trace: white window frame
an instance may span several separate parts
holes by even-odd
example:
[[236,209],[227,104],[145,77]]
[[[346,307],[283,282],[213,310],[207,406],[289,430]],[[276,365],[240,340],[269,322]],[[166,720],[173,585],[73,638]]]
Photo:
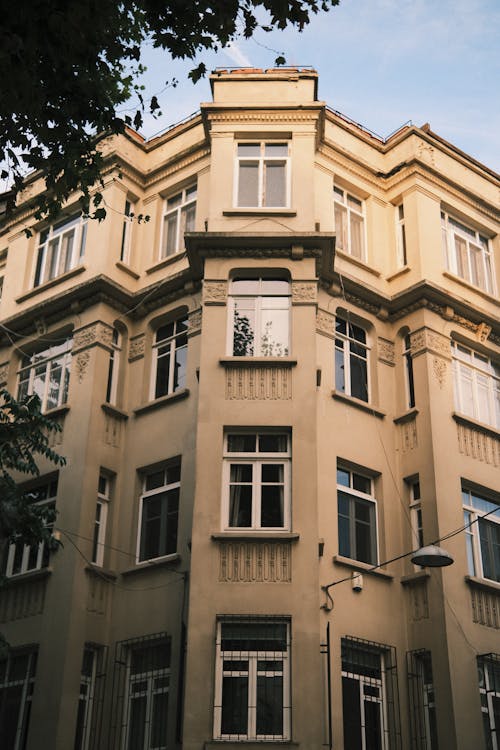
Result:
[[[288,618],[272,618],[272,622],[281,624],[286,626],[286,651],[274,651],[260,650],[242,651],[222,650],[222,628],[225,623],[230,622],[232,618],[228,617],[217,621],[216,655],[215,692],[214,717],[214,738],[229,741],[281,741],[290,739],[291,690],[290,685],[290,622]],[[257,677],[267,677],[282,676],[283,688],[283,712],[282,717],[283,733],[278,735],[271,734],[257,735]],[[248,699],[247,732],[243,734],[222,734],[223,690],[223,683],[224,677],[248,677]],[[224,661],[248,661],[248,670],[224,670]],[[281,662],[283,670],[259,670],[258,661],[270,661]],[[245,620],[238,617],[238,622],[247,622],[253,624],[261,624],[264,630],[269,621],[264,618],[249,618]]]
[[[26,744],[26,736],[29,728],[30,710],[30,706],[32,699],[36,672],[37,654],[38,649],[32,647],[30,650],[21,648],[11,650],[5,660],[6,664],[4,676],[0,681],[0,690],[4,691],[12,688],[22,686],[21,695],[16,707],[18,711],[17,720],[17,727],[14,745],[9,747],[9,750],[23,750]],[[26,671],[23,677],[16,679],[9,679],[12,664],[16,658],[22,658],[27,657]]]
[[110,497],[110,488],[111,480],[103,474],[99,474],[98,487],[96,506],[96,510],[94,522],[91,561],[96,565],[102,567],[104,559],[106,533],[108,512]]
[[[58,407],[67,402],[70,374],[72,339],[68,338],[63,344],[54,345],[35,352],[31,355],[24,355],[21,361],[21,367],[18,373],[18,381],[17,398],[21,399],[26,396],[35,393],[40,397],[42,411]],[[60,378],[58,383],[56,399],[50,389],[54,371],[57,367],[61,367]],[[38,378],[42,378],[43,390],[37,388]]]
[[[287,431],[275,432],[255,432],[249,431],[241,432],[228,430],[224,437],[223,489],[222,529],[228,531],[243,531],[253,532],[264,531],[268,532],[289,531],[291,527],[291,436]],[[260,479],[262,466],[271,465],[282,465],[283,480],[280,484],[283,488],[283,526],[262,526],[261,511],[261,488],[267,484]],[[252,466],[252,495],[251,524],[247,526],[233,526],[230,522],[231,465]],[[286,438],[286,450],[282,452],[260,452],[259,447],[260,437],[272,437]],[[229,451],[229,441],[232,436],[238,437],[251,436],[255,437],[255,444],[256,450],[252,452],[236,451]]]
[[[367,245],[366,228],[365,201],[359,198],[338,185],[334,185],[333,191],[334,205],[334,219],[336,238],[336,249],[362,262],[366,263],[367,259]],[[355,222],[361,223],[360,235],[359,233],[361,245],[359,254],[353,253],[353,232],[352,227]],[[337,218],[341,218],[341,227],[337,226]]]
[[[17,572],[13,572],[16,559],[16,552],[21,543],[10,543],[7,553],[5,569],[5,573],[6,577],[13,578],[31,572],[39,570],[48,564],[47,553],[45,550],[45,543],[41,542],[36,545],[31,545],[23,544],[20,568]],[[51,478],[39,482],[37,485],[26,491],[27,496],[38,491],[42,488],[46,488],[47,496],[42,500],[34,504],[40,507],[44,506],[56,508],[58,478]],[[34,552],[34,559],[30,560],[32,549]],[[47,524],[47,528],[51,528],[53,524]]]
[[[360,471],[353,470],[342,463],[337,464],[337,509],[339,534],[338,541],[339,555],[371,565],[378,565],[379,557],[378,528],[378,512],[377,501],[374,494],[374,484],[373,477]],[[361,560],[356,545],[356,519],[354,510],[356,501],[361,501],[369,508],[370,518],[370,560]],[[341,550],[340,517],[348,519],[349,539],[349,555]],[[349,515],[340,514],[339,502],[340,498],[339,493],[347,497],[349,505]],[[369,483],[369,490],[368,494],[355,488],[354,483],[360,481]],[[339,477],[340,473],[347,474],[349,485],[342,483]]]
[[[256,140],[240,141],[236,143],[234,187],[233,205],[238,208],[255,208],[270,209],[289,208],[291,203],[291,171],[290,142],[284,138],[279,140],[266,140],[260,141]],[[284,165],[284,202],[272,204],[266,201],[266,186],[267,168],[275,165]],[[243,178],[241,169],[245,164],[257,166],[257,194],[254,201],[250,204],[240,203],[240,182]],[[288,153],[274,156],[266,153],[266,147],[280,146],[285,147]],[[249,155],[240,154],[240,147],[251,146],[259,149],[259,154]]]
[[118,386],[120,363],[120,358],[122,342],[122,336],[116,327],[113,327],[112,332],[112,336],[110,345],[111,349],[109,355],[108,375],[106,391],[106,403],[116,405],[117,401]]
[[[160,260],[173,256],[185,251],[184,238],[185,232],[194,231],[196,218],[197,190],[197,183],[190,185],[166,198],[164,202],[164,210],[162,220],[162,225],[160,249]],[[169,223],[173,221],[174,231],[173,230],[174,238],[173,245],[169,240]]]
[[37,287],[48,281],[58,277],[77,266],[83,258],[85,250],[87,227],[87,221],[78,213],[62,219],[39,233],[39,244],[35,258],[35,263],[33,287]]
[[[500,430],[500,363],[496,364],[491,358],[468,347],[458,342],[452,341],[451,346],[455,402],[457,411],[478,421]],[[469,384],[472,396],[472,408],[466,405],[464,393],[464,382]]]
[[402,203],[395,207],[396,234],[397,242],[397,265],[399,269],[407,266],[407,251],[406,232],[405,225],[404,204]]
[[[441,215],[442,237],[446,266],[449,271],[474,286],[479,288],[492,295],[496,293],[494,258],[490,239],[477,230],[442,210]],[[475,255],[477,259],[477,265],[472,261]],[[462,254],[458,244],[462,244]]]
[[[153,400],[170,395],[186,387],[188,341],[187,337],[188,327],[188,319],[186,313],[173,319],[157,327],[152,347],[153,351],[153,358],[151,392],[151,399]],[[157,394],[159,390],[165,390],[159,386],[165,381],[159,381],[159,372],[160,362],[163,357],[169,357],[169,366],[165,392]],[[183,378],[176,383],[177,374],[175,370],[179,363],[177,357],[181,351],[184,358],[184,371]],[[173,333],[163,338],[158,338],[162,330],[169,325],[173,325]]]
[[[246,307],[254,317],[255,321],[252,344],[253,353],[237,356],[266,357],[282,357],[289,356],[291,336],[291,282],[283,276],[275,278],[263,276],[259,277],[251,277],[239,276],[231,280],[228,309],[228,329],[227,333],[228,351],[228,356],[234,356],[235,343],[234,339],[238,304],[241,303],[244,312]],[[280,312],[287,311],[287,342],[285,347],[281,342],[275,343],[270,340],[270,332],[266,330],[265,316],[274,310]],[[244,293],[238,293],[237,282],[248,282],[256,285],[255,291]],[[287,290],[282,292],[272,291],[273,283],[287,284]],[[283,301],[282,306],[278,308],[279,300]],[[266,295],[266,287],[271,288]]]
[[414,408],[416,403],[415,396],[415,386],[412,355],[411,350],[411,345],[410,334],[406,334],[402,339],[402,343],[405,381],[406,399],[407,408],[410,409]]
[[[497,572],[498,578],[490,578],[485,575],[483,560],[483,540],[480,534],[480,523],[487,523],[489,528],[494,529],[500,535],[500,501],[491,499],[495,495],[482,492],[478,492],[464,485],[462,489],[462,500],[464,512],[464,524],[468,526],[465,530],[466,547],[469,573],[473,576],[500,583],[500,566]],[[491,543],[486,549],[491,553]]]
[[416,543],[419,549],[424,546],[423,524],[422,515],[422,506],[421,499],[420,482],[418,478],[408,480],[410,495],[410,514],[412,533],[413,534],[412,543]]
[[478,667],[479,689],[481,704],[481,710],[486,742],[491,742],[491,750],[500,750],[500,726],[495,726],[495,715],[498,710],[494,705],[493,700],[500,702],[500,683],[495,678],[495,674],[491,671],[496,670],[500,675],[500,655],[496,654],[490,654],[477,657]]
[[[77,734],[75,733],[75,750],[88,750],[92,726],[92,719],[95,695],[95,689],[98,655],[98,649],[88,644],[85,644],[80,675],[79,702],[79,707],[83,703],[85,707],[81,715],[78,710],[76,732],[81,729],[81,734],[79,746],[76,747]],[[85,665],[85,653],[91,654],[91,667],[90,674],[84,673],[83,669]],[[81,727],[79,723],[81,719]]]
[[128,199],[126,199],[125,204],[120,250],[120,261],[126,264],[130,264],[130,255],[132,231],[135,214],[135,203]]
[[[371,402],[370,371],[370,353],[369,338],[367,330],[362,326],[352,323],[347,316],[340,314],[336,316],[336,324],[334,348],[334,354],[335,390],[338,392],[367,403]],[[366,399],[358,395],[353,395],[351,369],[352,371],[352,362],[359,360],[364,362],[366,370]],[[339,367],[343,367],[344,383],[344,388],[338,383],[337,372]],[[365,342],[355,338],[355,330],[364,333]],[[341,320],[345,325],[346,332],[338,331],[338,325]],[[363,357],[357,349],[365,349],[365,356]],[[342,365],[339,364],[342,358]]]
[[[179,460],[171,462],[167,465],[157,470],[145,472],[143,478],[143,491],[140,498],[136,556],[136,564],[138,565],[149,562],[153,560],[165,559],[177,554],[180,504],[179,500],[180,496],[181,479],[180,475],[181,469],[181,462]],[[160,494],[167,494],[177,491],[176,530],[175,528],[176,545],[176,549],[151,557],[141,557],[144,505],[151,499]],[[170,513],[170,498],[163,498],[167,505],[162,504],[161,514],[159,520],[161,533],[162,529],[165,535],[162,541],[165,542],[168,536],[167,532]],[[161,473],[163,471],[163,485],[147,490],[148,478]],[[179,475],[179,479],[174,481],[170,481],[169,472],[178,470]]]

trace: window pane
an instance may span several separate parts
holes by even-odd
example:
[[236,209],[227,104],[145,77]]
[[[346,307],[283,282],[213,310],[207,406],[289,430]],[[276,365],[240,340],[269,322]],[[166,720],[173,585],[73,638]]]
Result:
[[359,682],[357,680],[343,676],[342,681],[343,728],[344,730],[344,750],[363,750],[361,731],[361,712]]
[[185,387],[186,383],[186,375],[187,353],[187,345],[180,348],[176,348],[174,366],[173,381],[172,390],[175,391]]
[[151,726],[151,730],[150,747],[153,749],[166,748],[167,744],[167,727],[168,705],[168,692],[154,695],[153,700]]
[[367,402],[368,398],[367,364],[365,360],[355,356],[350,356],[351,378],[351,396],[355,397]]
[[239,143],[238,146],[238,157],[260,157],[260,143]]
[[262,356],[288,356],[288,331],[289,313],[287,309],[285,310],[262,310],[261,317],[261,336],[260,347]]
[[253,302],[250,308],[247,301],[234,300],[233,346],[233,356],[253,356],[254,352],[255,322],[255,312]]
[[[156,376],[155,399],[168,394],[169,390],[170,357],[170,348],[163,350],[165,354],[158,355]],[[161,349],[157,351],[162,352]]]
[[240,677],[230,677],[226,676],[223,678],[222,695],[222,708],[221,731],[222,735],[231,734],[237,734],[246,735],[248,727],[248,679],[246,676]]
[[234,527],[247,528],[252,526],[252,485],[231,485],[230,490],[229,527]]
[[288,156],[288,145],[285,143],[265,143],[265,157],[284,157]]
[[147,704],[146,697],[144,696],[137,698],[131,698],[130,703],[129,734],[128,750],[144,750],[144,738],[146,718],[146,712]]
[[283,678],[279,676],[268,677],[264,676],[257,676],[257,720],[256,735],[283,735]]
[[284,524],[284,503],[283,486],[272,486],[264,485],[261,490],[262,494],[261,501],[261,526],[270,528],[275,527],[283,528]]
[[286,205],[286,163],[271,163],[266,163],[265,180],[265,205],[269,207]]
[[279,434],[259,434],[259,451],[263,453],[270,452],[276,453],[279,452],[286,452],[288,440],[287,435]]
[[256,452],[256,434],[230,434],[228,437],[228,452]]
[[382,746],[381,729],[381,717],[380,713],[381,709],[381,704],[374,701],[368,701],[364,700],[365,726],[365,731],[366,747],[372,750],[381,750]]
[[363,224],[363,218],[352,212],[350,213],[351,235],[351,246],[350,251],[352,256],[361,259],[364,257],[364,247]]
[[338,468],[337,471],[337,483],[348,487],[350,486],[350,472]]
[[259,203],[258,198],[258,179],[259,167],[257,162],[240,162],[239,169],[238,200],[238,206],[247,207],[257,207]]
[[[344,355],[343,348],[340,348],[336,343],[335,354],[335,386],[336,390],[340,392],[345,393],[346,389],[345,384],[345,374]],[[343,347],[343,342],[340,341],[341,347]]]
[[357,490],[366,494],[371,494],[371,480],[368,478],[353,472],[352,476],[353,484],[353,488]]
[[347,210],[342,206],[335,202],[334,207],[334,215],[336,239],[336,247],[340,250],[346,252],[348,251],[347,226]]
[[162,257],[165,257],[176,252],[177,248],[177,227],[178,215],[177,212],[166,217],[165,216],[164,227],[164,244],[162,252]]

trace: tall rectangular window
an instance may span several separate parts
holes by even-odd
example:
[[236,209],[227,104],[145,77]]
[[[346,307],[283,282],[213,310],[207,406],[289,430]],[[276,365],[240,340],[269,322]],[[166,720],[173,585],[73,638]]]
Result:
[[1,747],[7,750],[24,750],[26,745],[37,660],[37,646],[32,646],[24,648],[14,649],[9,652],[8,656],[0,657],[0,737]]
[[407,667],[410,704],[410,723],[411,745],[412,750],[438,750],[438,742],[435,697],[431,655],[430,651],[422,649],[407,653]]
[[289,190],[290,172],[289,143],[272,142],[245,142],[237,144],[237,193],[236,206],[241,207],[265,207],[269,208],[278,207],[285,207],[289,205]]
[[283,278],[235,278],[231,281],[229,307],[229,353],[234,356],[275,357],[287,356],[289,352],[290,300],[290,282]]
[[410,512],[411,524],[413,535],[412,544],[418,546],[419,549],[424,546],[423,526],[420,487],[420,483],[418,479],[409,480],[410,496]]
[[119,332],[116,328],[112,329],[111,347],[108,368],[108,375],[106,391],[106,402],[112,404],[117,404],[118,384],[121,347],[121,336]]
[[407,265],[407,259],[406,236],[405,223],[404,208],[403,204],[396,207],[396,221],[397,243],[397,263],[398,267],[403,267]]
[[130,200],[126,200],[125,203],[124,215],[122,229],[120,252],[120,261],[128,264],[130,261],[130,255],[131,237],[134,217],[135,215],[135,205]]
[[110,479],[101,474],[98,481],[98,489],[93,533],[91,561],[98,566],[103,566],[104,556],[107,520],[110,495]]
[[249,618],[228,616],[220,619],[217,625],[216,660],[216,678],[214,716],[214,739],[270,741],[290,739],[290,624],[288,618],[276,617]]
[[336,248],[341,251],[363,261],[366,261],[365,238],[364,205],[362,201],[342,188],[334,186],[334,213],[336,240]]
[[21,368],[18,375],[18,384],[17,399],[22,399],[28,395],[35,394],[40,398],[43,411],[58,407],[67,402],[70,374],[72,339],[68,338],[63,343],[55,344],[32,354],[23,356],[21,362]]
[[273,529],[285,530],[290,528],[290,463],[291,459],[290,438],[287,433],[270,433],[229,433],[225,437],[224,482],[224,527],[228,529],[269,530]]
[[160,258],[165,258],[185,250],[184,239],[184,233],[194,231],[195,226],[197,186],[195,185],[182,190],[173,196],[166,199],[163,221],[162,238]]
[[104,691],[105,668],[105,648],[94,644],[85,644],[80,675],[80,685],[77,718],[75,733],[74,750],[94,750],[98,741]]
[[339,392],[359,399],[365,402],[369,402],[368,361],[368,350],[366,330],[337,315],[336,321],[335,344],[335,389]]
[[500,365],[487,356],[456,342],[451,343],[452,362],[455,402],[456,409],[463,414],[500,430]]
[[479,688],[486,750],[500,750],[500,654],[492,653],[481,655],[477,657],[479,684]]
[[[10,544],[6,551],[5,566],[5,576],[12,577],[44,568],[49,564],[50,552],[48,545],[43,542],[31,546],[18,542]],[[52,528],[56,501],[58,481],[57,477],[49,480],[42,480],[25,492],[26,502],[35,504],[46,512],[49,519],[46,523],[48,529]]]
[[403,356],[405,372],[405,380],[407,403],[408,407],[411,408],[415,407],[415,389],[414,384],[413,361],[411,351],[411,342],[409,334],[404,337],[403,344]]
[[500,502],[498,496],[491,492],[491,497],[463,486],[462,493],[462,499],[464,511],[464,522],[468,527],[465,531],[469,572],[471,575],[500,582]]
[[489,239],[478,231],[441,211],[442,239],[446,262],[448,270],[472,284],[491,294],[495,294],[495,288],[493,266],[493,256]]
[[376,505],[373,495],[372,478],[342,467],[340,464],[337,469],[338,528],[339,555],[373,565],[377,564],[377,528]]
[[137,562],[143,562],[176,553],[177,549],[177,538],[181,466],[179,460],[161,469],[145,474],[143,481],[143,492],[140,499],[140,518],[138,539]]
[[80,214],[66,217],[40,233],[33,287],[38,286],[69,271],[80,263],[84,255],[86,239],[87,223]]
[[159,327],[156,332],[153,350],[155,363],[153,368],[154,376],[154,383],[153,398],[159,398],[173,393],[185,387],[186,383],[187,341],[188,319],[184,316]]

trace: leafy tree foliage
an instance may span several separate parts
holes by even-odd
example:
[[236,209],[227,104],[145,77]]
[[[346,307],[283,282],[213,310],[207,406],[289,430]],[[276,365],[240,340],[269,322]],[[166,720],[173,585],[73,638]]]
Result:
[[[1,178],[11,177],[13,186],[6,209],[13,208],[27,170],[41,170],[48,191],[37,202],[37,218],[57,216],[63,201],[76,190],[81,191],[83,210],[94,218],[101,219],[105,216],[101,194],[90,191],[100,180],[104,159],[97,147],[106,135],[122,133],[127,124],[139,129],[145,105],[154,113],[159,111],[159,103],[154,96],[146,103],[137,79],[141,72],[141,45],[146,41],[169,52],[172,57],[194,59],[205,50],[216,50],[240,36],[248,38],[259,28],[264,31],[292,26],[300,31],[308,24],[311,14],[332,9],[340,0],[166,0],[37,0],[29,3],[4,3],[0,28],[0,67],[2,74],[0,101],[0,160],[5,165]],[[134,118],[118,118],[117,108],[136,94],[142,104]],[[204,63],[199,63],[189,75],[195,81],[206,72]],[[284,58],[279,57],[275,64],[284,64]]]
[[31,504],[16,479],[19,474],[39,476],[37,461],[40,456],[59,466],[65,465],[65,459],[57,454],[49,445],[49,434],[60,430],[60,426],[41,413],[41,402],[37,395],[31,395],[17,402],[6,390],[0,390],[1,403],[0,410],[0,553],[7,544],[14,541],[32,545],[43,541],[53,547],[56,543],[46,525],[54,520],[54,511],[42,506]]

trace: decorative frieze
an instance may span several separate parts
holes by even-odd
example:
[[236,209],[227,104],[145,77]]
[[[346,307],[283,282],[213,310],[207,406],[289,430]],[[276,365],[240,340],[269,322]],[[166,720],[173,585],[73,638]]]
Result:
[[447,337],[429,328],[424,327],[410,334],[411,352],[413,357],[423,353],[429,352],[438,355],[447,359],[451,359],[450,341]]
[[202,312],[201,308],[199,308],[189,313],[188,322],[188,336],[192,336],[201,333],[202,319]]
[[287,583],[291,582],[291,544],[287,542],[277,542],[225,541],[219,543],[219,582],[242,582]]
[[146,334],[142,333],[130,338],[129,345],[129,352],[128,361],[132,362],[143,357],[145,353],[145,335]]
[[8,383],[9,362],[5,362],[5,363],[0,364],[0,386],[4,386]]
[[404,421],[398,424],[400,446],[402,453],[406,453],[416,448],[418,444],[416,420],[416,416],[411,419]]
[[121,443],[122,432],[124,428],[124,424],[123,419],[118,418],[109,413],[105,413],[104,443],[113,447],[119,447]]
[[0,624],[41,614],[44,611],[47,577],[38,577],[25,581],[16,581],[2,589],[2,595],[0,598]]
[[427,578],[423,579],[417,579],[407,586],[407,591],[409,599],[409,610],[410,618],[414,623],[429,618],[429,606],[427,584]]
[[379,361],[391,366],[395,366],[395,347],[393,342],[385,338],[379,337],[378,342],[377,352]]
[[334,338],[335,330],[335,316],[325,310],[319,309],[316,316],[316,328],[317,332]]
[[479,586],[474,585],[469,579],[473,622],[496,629],[500,629],[500,591],[487,590]]
[[491,326],[483,322],[480,322],[477,327],[476,334],[477,340],[481,343],[486,342],[490,335],[492,330]]
[[227,281],[211,281],[205,280],[203,286],[203,302],[207,305],[225,305],[227,300]]
[[82,328],[74,332],[73,339],[73,354],[83,349],[96,345],[102,345],[106,347],[111,347],[112,341],[112,327],[99,321]]
[[260,366],[256,367],[251,365],[247,367],[241,366],[234,367],[227,365],[225,372],[226,381],[225,398],[229,400],[288,400],[292,398],[292,374],[290,368],[279,365]]
[[436,357],[433,358],[432,369],[433,375],[437,382],[441,390],[443,388],[446,381],[447,371],[447,363],[443,359]]
[[500,439],[496,437],[488,431],[465,424],[461,422],[457,422],[457,429],[458,445],[460,453],[467,456],[497,467],[500,466]]
[[111,587],[110,583],[94,573],[90,573],[88,576],[88,590],[86,606],[87,611],[99,615],[105,615],[108,609]]
[[79,383],[82,383],[85,377],[87,372],[90,359],[90,353],[87,351],[81,351],[74,357],[75,369],[76,375]]
[[317,300],[317,286],[316,282],[306,282],[292,281],[292,304],[298,305],[303,304],[316,304]]

